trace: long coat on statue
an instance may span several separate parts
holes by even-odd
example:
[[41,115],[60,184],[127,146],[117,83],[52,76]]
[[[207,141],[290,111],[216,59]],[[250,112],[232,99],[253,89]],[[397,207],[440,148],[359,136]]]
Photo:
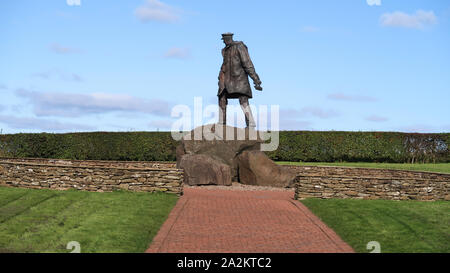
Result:
[[226,88],[227,94],[227,98],[237,98],[240,96],[245,95],[252,99],[252,93],[248,78],[249,75],[256,85],[261,83],[258,75],[255,71],[254,67],[249,55],[247,46],[242,41],[232,41],[234,42],[222,49],[223,63],[219,75],[219,90],[217,95],[220,96]]

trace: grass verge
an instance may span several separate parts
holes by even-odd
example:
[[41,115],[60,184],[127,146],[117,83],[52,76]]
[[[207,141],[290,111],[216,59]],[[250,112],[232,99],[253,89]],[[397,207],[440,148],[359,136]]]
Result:
[[371,252],[365,248],[368,242],[375,241],[380,243],[382,253],[410,253],[431,252],[450,253],[450,202],[446,201],[423,202],[417,201],[364,200],[346,199],[315,199],[311,198],[300,201],[306,206],[332,229],[357,252]]
[[143,193],[122,191],[103,193],[78,191],[74,190],[62,191],[0,187],[0,252],[71,252],[65,248],[70,241],[76,241],[80,243],[82,253],[89,252],[144,252],[147,248],[178,199],[177,195],[161,193]]
[[430,163],[420,164],[398,163],[380,163],[358,162],[287,162],[281,161],[277,164],[286,165],[309,166],[330,166],[353,167],[374,168],[391,169],[404,170],[419,171],[423,171],[445,173],[450,173],[450,163],[435,163],[437,164]]

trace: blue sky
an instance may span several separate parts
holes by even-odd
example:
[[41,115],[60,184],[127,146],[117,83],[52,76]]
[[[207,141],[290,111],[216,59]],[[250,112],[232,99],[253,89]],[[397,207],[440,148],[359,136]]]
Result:
[[[123,131],[168,131],[174,119],[170,115],[173,105],[184,104],[193,107],[195,97],[202,97],[204,106],[217,103],[217,78],[221,63],[221,33],[233,31],[235,40],[244,41],[262,82],[263,92],[253,90],[252,106],[280,105],[280,128],[286,130],[322,130],[430,132],[450,132],[450,2],[445,0],[319,0],[313,1],[215,0],[139,0],[121,1],[91,0],[13,0],[0,2],[0,127],[3,133],[32,132]],[[237,100],[230,100],[229,105],[238,105]],[[237,125],[244,124],[241,113]]]

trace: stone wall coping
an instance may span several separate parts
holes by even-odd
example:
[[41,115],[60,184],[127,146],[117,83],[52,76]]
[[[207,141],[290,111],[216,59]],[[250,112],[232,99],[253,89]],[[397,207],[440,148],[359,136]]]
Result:
[[[322,177],[331,178],[353,179],[355,179],[355,176],[327,175],[306,175],[298,174],[297,177],[304,178],[324,178]],[[397,181],[397,180],[401,181],[406,180],[411,180],[411,178],[407,177],[375,177],[369,176],[365,177],[361,176],[356,177],[362,180],[362,179],[375,180],[388,180]],[[426,178],[418,178],[414,177],[413,179],[416,181],[430,181],[430,179]],[[438,182],[450,182],[450,178],[448,181],[447,180],[441,181],[436,181]]]
[[18,165],[33,166],[42,166],[53,167],[72,168],[93,169],[104,169],[125,170],[131,170],[152,171],[182,171],[182,169],[172,168],[148,168],[144,167],[140,168],[134,167],[117,167],[96,165],[88,166],[82,166],[78,165],[78,166],[59,164],[49,163],[47,164],[41,163],[23,162],[7,161],[0,161],[0,164]]
[[439,172],[423,171],[411,170],[397,169],[377,168],[358,167],[350,166],[327,166],[323,165],[319,166],[311,165],[304,165],[300,166],[296,165],[280,165],[292,168],[294,168],[313,167],[314,168],[326,168],[335,169],[337,168],[348,169],[371,170],[381,170],[397,172],[417,173],[417,174],[421,173],[428,174],[434,174],[442,176],[448,176],[450,179],[450,174],[448,173]]
[[35,158],[29,157],[25,158],[5,157],[0,157],[0,163],[4,160],[38,160],[57,161],[78,162],[89,162],[96,163],[94,162],[115,163],[152,163],[171,164],[176,164],[176,161],[130,161],[110,160],[84,160],[68,159],[48,158]]

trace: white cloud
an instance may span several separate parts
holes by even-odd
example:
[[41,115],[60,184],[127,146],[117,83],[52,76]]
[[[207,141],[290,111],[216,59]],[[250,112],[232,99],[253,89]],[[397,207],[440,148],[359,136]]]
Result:
[[437,18],[433,11],[427,11],[419,10],[414,14],[409,14],[402,12],[398,11],[391,13],[385,13],[381,15],[380,20],[382,26],[391,27],[401,27],[408,28],[423,29],[425,26],[435,24],[437,23]]
[[312,126],[311,128],[312,123],[307,121],[303,121],[292,119],[280,119],[280,123],[279,126],[280,130],[312,130]]
[[81,6],[81,0],[66,0],[66,4],[70,6]]
[[172,23],[176,22],[180,20],[180,16],[181,10],[168,5],[157,0],[147,0],[145,4],[139,7],[135,11],[135,16],[143,22],[154,21],[162,22],[167,23]]
[[320,30],[318,27],[312,26],[303,26],[301,29],[302,32],[306,32],[310,33],[317,32]]
[[[267,121],[260,120],[260,116],[254,113],[257,123],[258,130],[271,130],[277,128],[280,130],[313,130],[312,124],[309,120],[305,120],[305,114],[300,112],[299,110],[291,109],[284,110],[280,109],[279,115],[279,119],[272,122],[271,114],[269,110],[268,112]],[[245,126],[245,120],[243,119],[242,127]]]
[[44,72],[40,72],[32,74],[33,77],[38,77],[44,79],[50,79],[54,76],[56,76],[60,79],[65,81],[82,82],[82,77],[75,73],[66,73],[56,69],[55,69]]
[[332,109],[326,110],[319,107],[304,107],[299,110],[295,109],[280,110],[280,118],[282,119],[287,117],[292,118],[292,117],[297,118],[301,117],[312,116],[317,117],[322,119],[326,119],[339,116],[339,113],[335,110]]
[[76,48],[70,47],[61,46],[60,44],[54,43],[49,46],[51,47],[49,47],[52,52],[59,54],[68,54],[81,53],[81,50]]
[[10,105],[10,107],[11,111],[15,113],[16,114],[24,112],[22,110],[27,107],[23,106],[25,105],[15,104],[14,105]]
[[373,116],[370,116],[366,118],[365,119],[365,120],[375,122],[383,122],[388,121],[388,118],[375,115],[371,115]]
[[91,131],[97,128],[87,125],[72,123],[63,123],[55,120],[47,119],[43,119],[31,117],[19,117],[8,115],[0,115],[0,123],[7,124],[10,128],[19,129],[33,129],[49,131],[56,131],[77,130],[75,131],[84,130],[89,130]]
[[381,6],[381,0],[366,0],[367,4],[370,6],[375,6],[373,5],[380,6]]
[[38,73],[34,73],[30,76],[35,77],[36,77],[44,79],[49,79],[51,74],[50,72],[36,72]]
[[71,74],[62,75],[62,79],[64,80],[71,81],[81,82],[82,80],[82,79],[79,75],[75,73],[71,73]]
[[172,48],[170,48],[164,55],[165,59],[166,58],[185,59],[190,57],[190,50],[186,48],[182,48],[174,47]]
[[349,101],[366,102],[373,102],[378,100],[374,97],[362,95],[349,95],[342,93],[334,93],[328,95],[327,98],[333,100]]
[[93,93],[89,94],[65,93],[31,91],[24,89],[19,89],[15,92],[17,96],[25,98],[32,104],[34,113],[38,116],[58,116],[75,117],[90,114],[97,114],[117,111],[128,112],[137,112],[157,115],[162,116],[170,116],[170,111],[168,102],[156,99],[145,99],[123,94]]
[[308,114],[310,115],[324,119],[330,118],[334,117],[339,116],[339,113],[336,111],[332,109],[328,110],[325,110],[321,108],[317,107],[305,107],[300,110],[300,113]]

